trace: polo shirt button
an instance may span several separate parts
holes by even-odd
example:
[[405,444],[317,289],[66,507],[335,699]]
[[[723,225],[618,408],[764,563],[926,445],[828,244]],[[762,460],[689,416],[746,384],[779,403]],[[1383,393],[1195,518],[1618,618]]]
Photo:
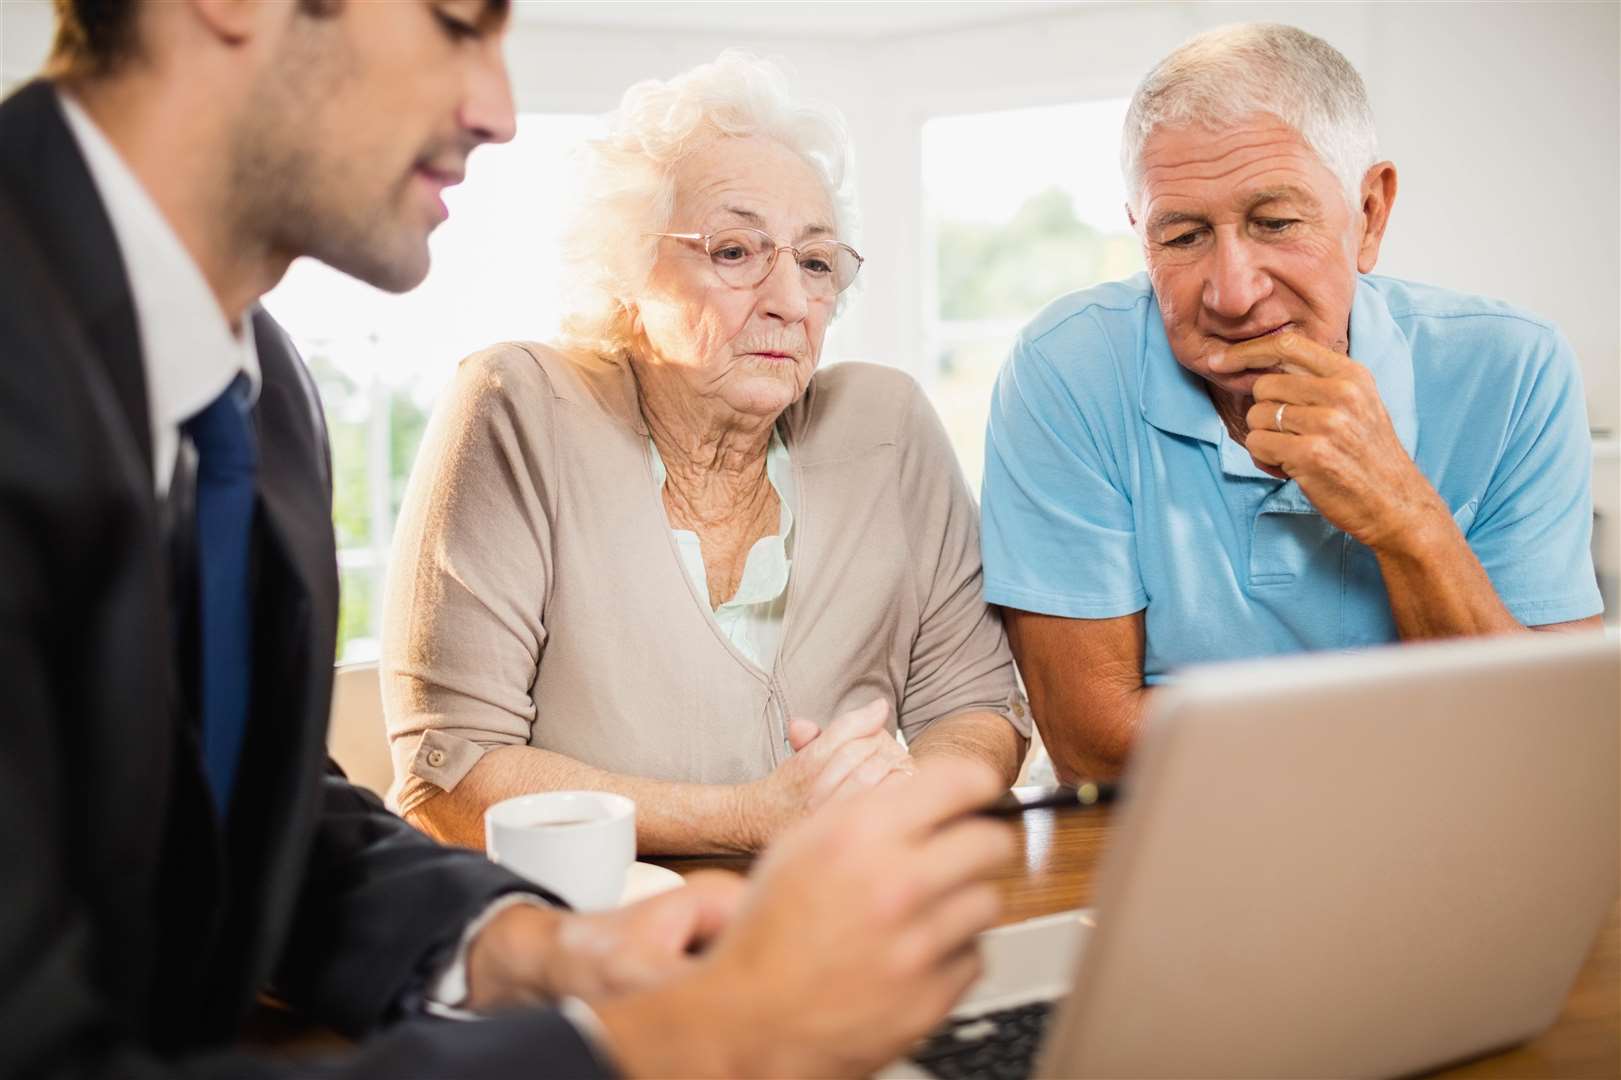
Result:
[[1022,718],[1025,713],[1025,709],[1021,701],[1015,700],[1012,705],[1012,711],[1015,717]]
[[439,749],[433,749],[427,755],[426,759],[429,766],[437,768],[441,766],[445,763],[447,756],[443,750]]

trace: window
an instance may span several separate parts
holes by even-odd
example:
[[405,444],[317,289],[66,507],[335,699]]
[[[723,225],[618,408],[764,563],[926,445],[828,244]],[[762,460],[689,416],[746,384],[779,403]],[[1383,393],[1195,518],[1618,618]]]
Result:
[[519,117],[517,137],[509,144],[479,148],[469,163],[470,182],[445,193],[451,216],[431,237],[432,269],[424,284],[404,297],[386,294],[310,260],[300,260],[263,302],[296,342],[320,387],[331,438],[334,470],[334,524],[338,540],[341,593],[338,659],[344,663],[377,657],[380,609],[394,521],[432,403],[463,356],[500,340],[549,338],[560,320],[558,248],[568,151],[600,123],[584,116],[531,114]]
[[1117,162],[1120,132],[1129,99],[1111,100],[935,118],[924,124],[921,162],[926,213],[926,265],[932,269],[933,288],[926,309],[927,354],[935,365],[930,393],[958,453],[970,486],[978,493],[983,467],[983,437],[995,377],[1019,328],[1052,299],[1064,293],[1134,274],[1143,268],[1141,249],[1125,217],[1126,197]]

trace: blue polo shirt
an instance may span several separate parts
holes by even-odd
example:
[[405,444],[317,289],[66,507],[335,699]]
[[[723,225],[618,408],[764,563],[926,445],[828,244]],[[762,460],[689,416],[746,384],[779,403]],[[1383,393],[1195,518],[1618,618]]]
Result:
[[[1221,423],[1200,379],[1175,362],[1148,278],[1139,276],[1061,297],[1023,329],[997,381],[989,419],[982,501],[984,596],[994,604],[1065,617],[1099,619],[1146,611],[1145,677],[1150,684],[1186,664],[1394,641],[1396,628],[1375,556],[1319,515],[1295,483],[1265,475]],[[1591,558],[1591,451],[1578,365],[1570,347],[1552,324],[1497,302],[1389,278],[1368,276],[1359,280],[1350,320],[1350,355],[1370,369],[1401,443],[1443,498],[1507,608],[1525,625],[1585,618],[1602,610]]]

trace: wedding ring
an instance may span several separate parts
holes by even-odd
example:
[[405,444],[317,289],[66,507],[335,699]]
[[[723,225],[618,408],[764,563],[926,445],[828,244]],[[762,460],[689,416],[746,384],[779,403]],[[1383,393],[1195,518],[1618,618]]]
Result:
[[1281,433],[1285,431],[1284,424],[1284,413],[1288,403],[1280,403],[1276,411],[1274,424],[1275,430]]

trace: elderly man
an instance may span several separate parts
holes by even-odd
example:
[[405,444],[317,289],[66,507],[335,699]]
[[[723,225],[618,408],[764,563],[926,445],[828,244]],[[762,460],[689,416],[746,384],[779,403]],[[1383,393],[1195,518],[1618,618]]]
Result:
[[1372,115],[1358,73],[1328,44],[1291,26],[1249,24],[1205,33],[1173,52],[1138,87],[1125,123],[1122,154],[1130,219],[1142,242],[1149,273],[1060,298],[1024,328],[997,383],[988,430],[983,511],[985,597],[1004,606],[1011,643],[1060,777],[1117,773],[1157,681],[1193,662],[1441,637],[1596,626],[1601,606],[1591,562],[1590,453],[1579,373],[1571,348],[1550,323],[1501,303],[1372,275],[1398,187],[1395,165],[1378,159]]

